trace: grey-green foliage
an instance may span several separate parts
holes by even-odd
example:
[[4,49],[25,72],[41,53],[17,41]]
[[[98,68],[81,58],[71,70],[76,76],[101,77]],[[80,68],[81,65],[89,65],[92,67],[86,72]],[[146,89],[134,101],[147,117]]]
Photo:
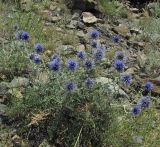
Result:
[[[94,86],[92,89],[87,89],[84,83],[85,79],[90,75],[95,76],[91,73],[87,72],[82,68],[78,69],[74,72],[69,71],[67,68],[63,67],[59,73],[48,70],[49,74],[49,78],[48,82],[44,83],[40,81],[34,80],[36,77],[33,80],[33,86],[26,88],[24,92],[23,99],[17,100],[18,99],[13,99],[11,107],[9,111],[13,116],[19,114],[25,117],[29,112],[36,113],[40,111],[47,112],[51,113],[51,117],[48,121],[48,125],[42,122],[40,125],[45,125],[50,140],[55,143],[57,139],[61,141],[62,144],[66,144],[68,146],[74,146],[77,141],[77,136],[80,145],[87,146],[91,144],[94,146],[103,146],[105,134],[108,129],[111,119],[111,109],[109,103],[109,98],[102,87],[99,85]],[[75,92],[71,93],[65,89],[65,82],[73,80],[77,84],[77,88]],[[28,129],[23,129],[27,126],[23,125],[25,126],[17,129],[22,133],[28,132]],[[39,133],[43,134],[46,130],[43,130]],[[26,116],[26,123],[28,119]],[[81,129],[81,133],[79,133]]]
[[104,9],[104,13],[105,11],[107,15],[114,17],[120,17],[118,16],[126,18],[127,16],[127,11],[121,3],[117,0],[111,0],[113,1],[107,0],[100,0],[100,4],[102,8],[103,11]]

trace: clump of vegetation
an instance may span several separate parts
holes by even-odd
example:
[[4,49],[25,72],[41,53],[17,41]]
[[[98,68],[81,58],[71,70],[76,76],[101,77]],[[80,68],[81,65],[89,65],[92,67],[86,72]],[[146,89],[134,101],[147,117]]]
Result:
[[113,1],[107,0],[100,0],[100,4],[102,8],[103,11],[107,14],[112,17],[118,17],[127,18],[128,14],[127,15],[128,11],[118,0],[111,0]]

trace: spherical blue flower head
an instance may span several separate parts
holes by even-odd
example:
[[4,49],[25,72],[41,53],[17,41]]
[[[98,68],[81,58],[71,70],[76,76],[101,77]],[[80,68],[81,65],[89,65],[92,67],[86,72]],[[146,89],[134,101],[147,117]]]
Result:
[[100,61],[104,58],[105,52],[103,50],[99,49],[97,49],[96,51],[95,49],[93,56],[95,60]]
[[133,107],[132,111],[133,115],[137,116],[138,115],[140,114],[141,110],[141,106],[137,105]]
[[34,45],[34,49],[35,48],[37,53],[40,53],[44,51],[44,46],[42,44],[38,43]]
[[91,70],[93,68],[94,64],[95,63],[91,60],[86,60],[84,64],[84,65],[87,70]]
[[123,51],[120,51],[116,52],[116,59],[121,60],[125,59],[124,58],[124,52]]
[[98,44],[96,40],[93,40],[91,43],[91,47],[93,48],[97,48],[98,46]]
[[59,62],[61,60],[59,56],[58,55],[54,55],[51,57],[51,61],[54,61],[52,60],[57,59]]
[[147,82],[144,86],[144,90],[149,92],[149,91],[153,90],[154,86],[152,82]]
[[31,53],[29,58],[32,60],[34,60],[34,59],[37,55],[38,54],[32,53]]
[[79,51],[78,50],[77,55],[80,59],[84,59],[85,57],[85,52],[83,51]]
[[124,67],[125,66],[123,61],[119,60],[116,60],[114,64],[115,69],[118,71],[123,71]]
[[120,37],[118,35],[114,35],[116,36],[113,36],[112,41],[115,43],[119,43],[120,41]]
[[74,92],[77,86],[74,82],[70,81],[65,84],[65,89],[69,92]]
[[53,59],[55,60],[52,60],[49,64],[50,69],[54,71],[59,71],[60,70],[61,64],[59,60],[57,59]]
[[29,33],[27,32],[23,32],[25,31],[21,32],[20,37],[20,39],[24,41],[28,41],[29,37]]
[[98,39],[100,35],[99,31],[95,30],[92,30],[90,33],[90,37],[93,39]]
[[70,70],[74,70],[78,68],[79,65],[77,61],[76,60],[70,59],[69,61],[68,59],[67,65]]
[[41,64],[42,62],[42,61],[38,55],[36,56],[35,56],[33,60],[34,60],[35,64]]
[[122,82],[127,86],[129,86],[132,82],[132,77],[129,75],[123,75],[121,78]]
[[151,100],[149,96],[143,96],[140,100],[140,102],[139,103],[142,108],[148,108],[151,104]]
[[87,80],[86,78],[85,84],[87,88],[92,88],[95,82],[93,79],[88,78]]

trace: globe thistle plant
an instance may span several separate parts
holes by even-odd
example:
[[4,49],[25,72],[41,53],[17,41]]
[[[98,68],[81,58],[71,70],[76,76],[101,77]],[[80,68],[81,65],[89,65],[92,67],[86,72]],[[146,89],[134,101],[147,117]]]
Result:
[[42,62],[42,61],[38,55],[36,55],[33,59],[34,63],[37,64],[41,64]]
[[152,82],[147,82],[146,84],[145,82],[144,89],[145,91],[149,92],[153,90],[154,86]]
[[34,45],[34,47],[37,53],[40,53],[44,51],[44,47],[43,44],[39,43],[38,43]]
[[99,31],[95,30],[93,30],[89,33],[91,38],[94,39],[98,39],[100,35]]
[[29,40],[29,33],[24,31],[19,31],[21,32],[17,32],[16,37],[16,38],[20,40],[27,41]]
[[54,71],[59,71],[61,66],[60,60],[56,59],[52,60],[49,64],[49,68]]
[[123,61],[119,60],[116,60],[114,64],[115,69],[120,72],[123,71],[125,66]]
[[124,58],[124,52],[123,51],[120,51],[116,52],[115,58],[119,60],[123,60]]
[[77,61],[72,59],[69,59],[67,63],[68,68],[73,71],[78,68],[79,65]]
[[69,81],[65,83],[65,89],[69,92],[74,92],[76,90],[77,86],[73,81]]
[[122,83],[123,82],[125,86],[129,86],[132,82],[132,77],[129,75],[122,75],[121,78]]
[[98,44],[96,40],[93,40],[91,43],[91,47],[93,48],[97,48],[98,46]]
[[139,105],[137,105],[132,108],[132,112],[134,116],[138,116],[141,112],[141,106]]
[[143,108],[149,108],[149,107],[151,104],[151,98],[148,96],[142,96],[139,102],[139,105]]
[[84,67],[88,70],[89,70],[93,69],[94,63],[92,60],[87,59],[84,64]]
[[32,53],[31,53],[29,57],[31,60],[34,60],[37,55],[38,54]]
[[100,61],[104,58],[105,54],[105,52],[103,50],[99,49],[98,49],[94,51],[93,56],[96,61]]
[[88,79],[85,80],[85,86],[88,88],[92,88],[95,82],[93,79],[88,78]]
[[120,41],[120,37],[117,35],[116,35],[112,37],[112,41],[115,43],[119,43]]
[[77,54],[78,58],[83,59],[85,59],[85,52],[83,51],[78,51]]

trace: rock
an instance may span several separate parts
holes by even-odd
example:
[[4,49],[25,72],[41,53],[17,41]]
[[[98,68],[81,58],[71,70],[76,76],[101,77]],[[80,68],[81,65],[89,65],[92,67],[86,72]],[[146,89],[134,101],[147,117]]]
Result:
[[124,36],[129,33],[130,33],[130,30],[129,29],[126,25],[122,24],[118,24],[120,25],[113,28],[111,29],[117,34],[119,34]]
[[85,46],[82,44],[80,44],[77,48],[78,51],[85,51]]
[[78,21],[80,17],[80,14],[76,12],[72,15],[72,20],[77,20]]
[[140,30],[136,28],[132,28],[131,30],[130,28],[130,33],[132,34],[136,34],[137,35],[142,33],[142,30]]
[[96,23],[98,20],[92,13],[88,12],[83,12],[82,14],[83,18],[82,18],[84,23],[93,24],[91,23]]
[[144,141],[144,137],[142,136],[134,136],[133,139],[135,143],[142,143]]
[[29,79],[28,79],[24,77],[16,77],[18,78],[15,77],[11,82],[10,84],[11,88],[20,87],[24,86],[24,87],[29,85]]
[[96,8],[97,6],[97,2],[94,0],[64,0],[65,4],[72,10],[80,9],[80,10],[84,11],[89,10],[93,10],[98,8]]
[[56,52],[59,52],[63,55],[67,55],[71,54],[75,52],[75,48],[71,45],[63,45],[59,46],[56,50],[58,51]]
[[0,85],[0,96],[3,95],[5,95],[9,89],[10,85],[9,83],[5,82],[1,82]]
[[113,95],[121,95],[119,96],[127,97],[128,99],[129,96],[115,83],[112,79],[104,77],[99,77],[97,78],[96,79],[96,83],[100,83],[101,85],[106,87],[106,91],[108,94],[108,92],[112,94]]
[[60,21],[62,18],[59,16],[54,16],[52,17],[51,18],[51,22],[54,23]]
[[71,20],[69,25],[65,26],[68,28],[72,29],[76,29],[78,26],[78,21],[76,20]]
[[144,67],[147,60],[147,58],[145,54],[144,53],[140,53],[140,51],[137,56],[137,60],[139,64],[140,67]]
[[139,13],[141,11],[139,9],[135,8],[130,8],[130,10],[134,13]]
[[86,34],[85,35],[83,31],[78,31],[76,34],[77,36],[83,38],[87,37]]
[[40,83],[41,83],[45,84],[49,82],[49,76],[48,72],[44,71],[45,72],[38,72],[37,75],[37,79],[36,80]]

